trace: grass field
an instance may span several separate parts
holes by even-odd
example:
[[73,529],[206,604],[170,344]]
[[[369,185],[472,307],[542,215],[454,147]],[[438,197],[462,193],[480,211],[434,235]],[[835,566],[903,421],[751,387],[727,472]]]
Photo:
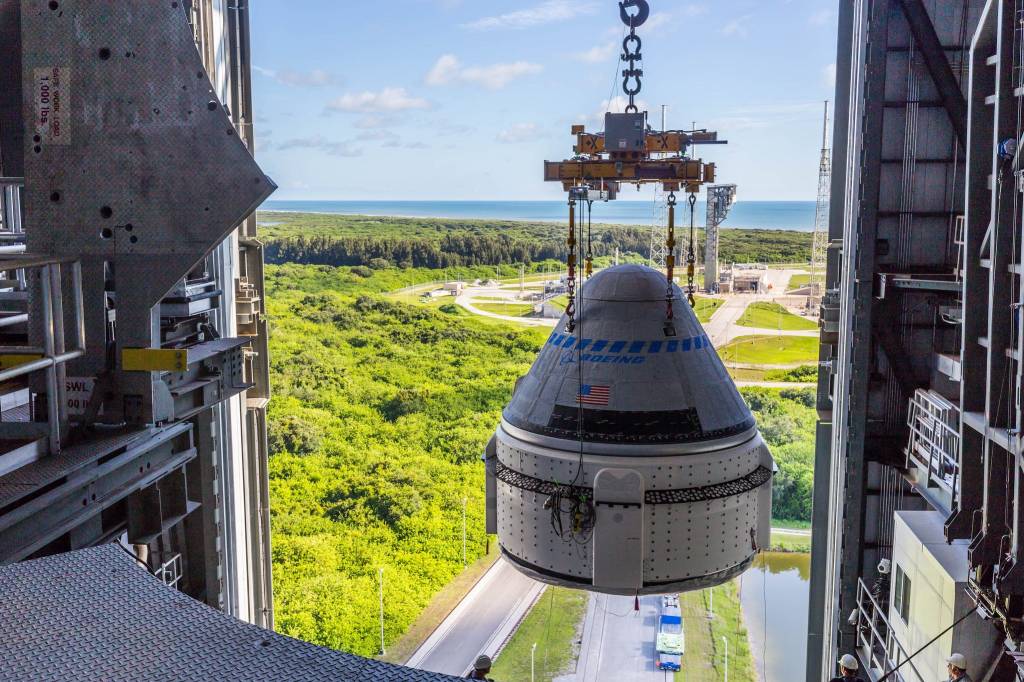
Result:
[[533,304],[525,303],[497,303],[489,302],[477,303],[475,302],[471,304],[476,308],[483,311],[496,314],[513,317],[520,317],[525,316],[533,311]]
[[[787,286],[787,290],[792,290],[807,287],[811,280],[811,273],[806,273],[804,274],[798,274],[791,276],[791,277]],[[819,275],[814,278],[819,282],[823,281],[823,276]]]
[[808,534],[791,532],[786,529],[773,528],[771,535],[771,550],[785,552],[810,552],[811,548],[811,536]]
[[816,330],[818,326],[816,322],[792,313],[783,306],[773,302],[756,302],[749,305],[737,322],[739,326],[769,329],[776,329],[786,331],[804,331]]
[[819,340],[815,337],[789,336],[771,336],[754,335],[738,337],[718,351],[723,361],[745,364],[780,365],[811,363],[816,361],[819,350]]
[[520,681],[530,680],[531,649],[536,642],[535,663],[536,682],[549,682],[559,675],[565,672],[575,658],[578,650],[579,633],[587,604],[587,592],[556,587],[547,587],[506,647],[495,662],[491,675],[495,680]]
[[714,589],[714,619],[708,619],[709,603],[709,589],[680,595],[680,603],[683,613],[686,642],[681,671],[674,676],[677,681],[696,682],[723,682],[725,678],[725,658],[723,636],[728,640],[729,654],[728,669],[730,680],[755,680],[755,668],[748,641],[746,628],[742,618],[737,582],[733,581]]
[[385,655],[377,658],[391,663],[404,664],[458,604],[499,557],[500,553],[496,546],[491,548],[490,554],[486,555],[470,565],[435,595],[428,605],[413,624],[400,639],[389,647]]
[[699,321],[703,324],[709,322],[712,316],[723,304],[722,299],[699,297],[695,297],[696,305],[694,309]]

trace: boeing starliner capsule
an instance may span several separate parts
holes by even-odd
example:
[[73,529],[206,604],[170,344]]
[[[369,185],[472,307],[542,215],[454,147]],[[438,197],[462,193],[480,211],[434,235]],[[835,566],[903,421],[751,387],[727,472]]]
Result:
[[503,555],[521,571],[543,582],[615,594],[671,593],[705,588],[723,583],[747,569],[770,540],[771,498],[774,463],[748,408],[678,287],[673,285],[674,334],[666,329],[666,282],[664,276],[645,266],[621,265],[596,273],[583,287],[573,330],[568,331],[565,317],[551,335],[528,374],[519,381],[486,452],[488,532],[497,533]]

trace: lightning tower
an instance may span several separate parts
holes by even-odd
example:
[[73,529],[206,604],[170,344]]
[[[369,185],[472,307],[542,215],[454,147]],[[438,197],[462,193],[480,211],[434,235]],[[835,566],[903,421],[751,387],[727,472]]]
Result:
[[818,189],[812,247],[811,272],[808,288],[808,310],[816,310],[821,299],[825,272],[827,251],[829,239],[828,229],[831,183],[831,151],[828,145],[827,135],[828,129],[828,102],[826,99],[823,123],[823,137],[820,160]]

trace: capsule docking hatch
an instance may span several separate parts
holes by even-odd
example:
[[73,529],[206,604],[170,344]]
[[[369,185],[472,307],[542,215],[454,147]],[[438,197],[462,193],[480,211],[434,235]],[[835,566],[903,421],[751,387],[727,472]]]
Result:
[[771,497],[774,463],[749,410],[678,286],[671,285],[675,313],[671,335],[665,328],[666,282],[663,274],[645,266],[623,264],[596,273],[583,285],[573,320],[566,315],[544,345],[529,373],[519,381],[487,451],[488,531],[497,533],[502,553],[519,570],[542,582],[614,594],[672,593],[706,588],[725,582],[746,570],[770,540]]

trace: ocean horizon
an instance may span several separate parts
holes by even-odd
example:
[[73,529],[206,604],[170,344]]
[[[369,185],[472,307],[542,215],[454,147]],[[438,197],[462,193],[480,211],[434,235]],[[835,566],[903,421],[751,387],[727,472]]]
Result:
[[[268,200],[260,207],[260,211],[294,212],[395,217],[501,220],[543,222],[564,222],[567,218],[567,207],[564,201],[302,201]],[[813,231],[816,206],[815,201],[738,201],[721,227],[729,228]],[[653,201],[614,201],[606,203],[595,203],[593,209],[593,223],[637,225],[650,225],[654,218]],[[677,209],[677,225],[689,225],[688,209],[684,198]],[[696,206],[696,225],[705,225],[706,204],[700,200]]]

